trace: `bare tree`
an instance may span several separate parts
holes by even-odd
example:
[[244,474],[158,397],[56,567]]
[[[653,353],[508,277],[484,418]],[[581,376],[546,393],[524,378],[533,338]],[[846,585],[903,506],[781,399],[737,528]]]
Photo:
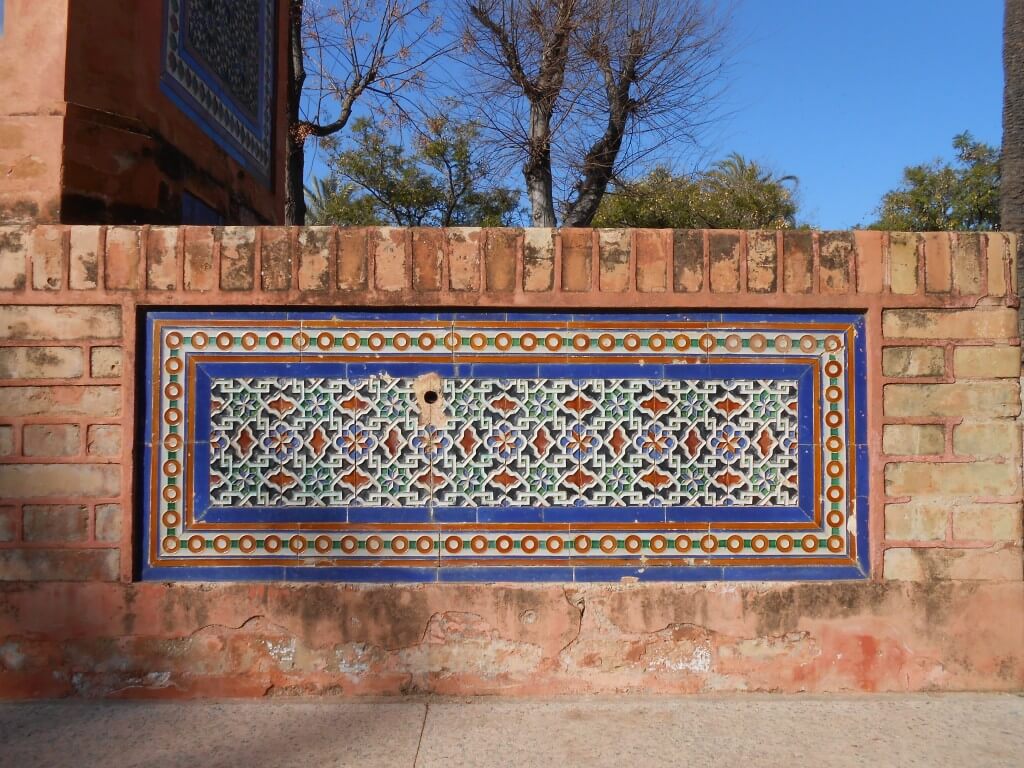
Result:
[[303,224],[305,217],[304,182],[305,142],[310,138],[325,139],[341,132],[349,123],[360,102],[368,111],[393,114],[407,111],[406,93],[422,88],[425,81],[424,67],[445,50],[435,42],[440,29],[440,19],[431,19],[429,0],[290,0],[290,43],[288,108],[289,126],[286,173],[286,224]]
[[496,139],[521,158],[534,226],[553,226],[556,221],[556,191],[562,192],[563,224],[584,227],[592,221],[607,187],[621,169],[670,144],[693,142],[700,127],[707,121],[715,82],[721,70],[726,15],[704,0],[465,0],[467,12],[464,48],[488,96],[479,100],[482,121]]

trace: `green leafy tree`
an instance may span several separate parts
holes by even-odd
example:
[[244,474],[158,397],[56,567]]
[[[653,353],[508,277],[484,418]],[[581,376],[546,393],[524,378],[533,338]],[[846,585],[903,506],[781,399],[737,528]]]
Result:
[[733,153],[704,173],[690,176],[677,175],[664,168],[657,168],[636,182],[620,185],[603,200],[594,221],[594,226],[611,227],[777,229],[795,227],[798,208],[795,196],[796,176],[777,176],[758,164]]
[[871,225],[872,229],[902,231],[998,230],[1000,226],[1000,157],[997,148],[975,140],[968,131],[955,136],[952,144],[957,156],[953,162],[941,160],[905,168],[901,185],[883,196],[878,212],[879,219]]
[[306,187],[306,222],[310,225],[373,226],[385,223],[377,214],[372,199],[359,195],[359,189],[354,184],[342,182],[334,176],[326,178],[317,178],[313,180],[313,187]]
[[344,150],[330,148],[332,174],[326,202],[319,206],[330,223],[356,223],[353,219],[362,218],[364,223],[387,223],[402,226],[502,226],[512,223],[518,213],[518,192],[487,182],[492,174],[476,143],[476,131],[470,126],[441,116],[425,121],[423,133],[415,139],[411,153],[406,146],[392,142],[387,131],[364,117],[352,124],[352,145]]

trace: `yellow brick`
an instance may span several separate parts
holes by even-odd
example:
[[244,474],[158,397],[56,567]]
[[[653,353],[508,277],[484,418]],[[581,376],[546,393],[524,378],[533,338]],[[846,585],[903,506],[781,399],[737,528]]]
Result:
[[883,398],[884,414],[888,417],[974,418],[979,419],[1016,417],[1020,412],[1019,382],[1015,380],[1002,380],[943,384],[889,384],[884,387]]
[[892,309],[883,311],[883,335],[888,338],[929,339],[979,339],[1006,340],[1018,337],[1016,309],[1002,307],[950,310],[938,309]]
[[43,379],[48,378],[71,379],[80,377],[83,373],[83,353],[79,347],[0,347],[0,379]]
[[105,386],[13,386],[0,388],[0,414],[6,417],[49,416],[54,415],[67,416],[117,417],[121,412],[121,391],[119,387]]
[[925,455],[942,454],[945,449],[945,428],[940,425],[885,425],[883,429],[883,451],[890,455]]
[[965,541],[1015,541],[1021,538],[1022,530],[1022,508],[1020,504],[1005,504],[993,503],[956,506],[953,510],[953,535],[955,539]]
[[1021,423],[1007,420],[992,422],[966,422],[954,427],[953,438],[953,448],[955,453],[962,456],[970,456],[978,458],[1001,458],[1010,461],[1019,461],[1021,457]]
[[1016,235],[1004,233],[990,233],[986,235],[987,245],[988,291],[991,296],[1004,296],[1008,293],[1007,278],[1008,265],[1012,269],[1016,261],[1017,239]]
[[999,581],[1020,581],[1022,577],[1021,549],[1012,547],[998,547],[989,549],[903,548],[885,550],[884,559],[884,579],[895,580],[926,581],[930,580]]
[[112,339],[121,337],[121,308],[114,306],[7,306],[0,306],[0,339],[25,340],[64,340],[94,338]]
[[999,346],[957,346],[954,351],[954,371],[957,378],[979,379],[990,378],[1018,378],[1021,373],[1021,349],[1017,346],[1001,345]]
[[911,541],[924,541],[945,540],[949,516],[949,505],[944,503],[908,503],[906,504],[887,504],[885,510],[885,535],[888,540]]
[[1013,464],[985,462],[963,463],[923,463],[890,463],[885,468],[885,493],[892,497],[927,495],[940,496],[1013,496],[1021,492],[1021,468]]
[[918,272],[919,263],[918,256],[919,236],[905,233],[892,233],[890,240],[890,286],[893,293],[898,294],[912,294],[917,292],[919,279]]
[[120,489],[120,467],[115,465],[60,464],[16,464],[12,465],[0,465],[0,498],[11,500],[50,497],[88,498],[118,496]]
[[943,376],[945,372],[945,348],[936,346],[902,346],[900,347],[884,347],[882,355],[883,374],[892,377],[910,377]]

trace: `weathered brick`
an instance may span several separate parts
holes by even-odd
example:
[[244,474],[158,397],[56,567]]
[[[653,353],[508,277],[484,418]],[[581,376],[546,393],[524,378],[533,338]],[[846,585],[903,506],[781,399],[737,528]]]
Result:
[[945,351],[942,347],[928,346],[919,346],[915,347],[887,347],[883,349],[882,364],[884,375],[892,377],[934,377],[943,376],[945,372]]
[[1021,553],[1019,549],[1002,547],[986,549],[952,549],[931,547],[919,549],[887,549],[884,556],[884,577],[889,580],[926,581],[937,580],[994,580],[1021,581]]
[[669,280],[668,274],[670,262],[672,258],[672,230],[636,229],[635,233],[636,251],[636,287],[639,292],[664,292],[668,290]]
[[299,290],[318,291],[328,290],[330,286],[330,266],[334,257],[335,243],[335,231],[333,227],[304,227],[298,231],[298,251],[299,257],[298,284]]
[[892,497],[924,495],[963,496],[1014,496],[1021,492],[1020,467],[1005,463],[980,462],[968,463],[891,463],[885,466],[885,493]]
[[987,381],[986,380],[945,384],[887,384],[884,389],[884,412],[887,417],[950,418],[964,417],[978,419],[1015,417],[1020,411],[1019,382],[1012,380]]
[[1017,235],[1005,233],[988,233],[984,236],[986,247],[986,256],[988,279],[988,293],[993,296],[1005,296],[1009,291],[1009,275],[1011,267],[1014,263],[1017,246]]
[[630,288],[631,280],[631,258],[633,234],[632,230],[626,229],[603,229],[598,231],[599,259],[600,268],[599,273],[599,289],[603,292],[621,292],[626,291]]
[[88,290],[97,289],[99,282],[99,268],[100,256],[103,251],[102,239],[104,234],[104,228],[100,226],[75,226],[70,228],[69,245],[69,256],[70,260],[69,275],[69,287],[74,290]]
[[28,457],[66,457],[79,455],[81,440],[81,429],[78,425],[68,424],[29,424],[24,427],[23,434],[23,454]]
[[58,340],[62,341],[91,338],[100,339],[117,339],[122,335],[121,308],[116,306],[24,306],[0,305],[0,339],[11,340]]
[[673,235],[674,287],[677,292],[685,292],[689,293],[702,291],[704,284],[704,233],[697,230],[675,230]]
[[955,240],[952,258],[953,276],[953,285],[961,295],[976,295],[982,293],[982,258],[981,235],[977,233],[958,233],[953,236]]
[[1021,457],[1021,426],[1017,421],[1004,420],[991,422],[964,422],[954,427],[953,436],[953,450],[957,455],[981,458],[1003,458],[1009,461],[1019,461]]
[[524,260],[523,287],[525,292],[545,292],[552,291],[554,287],[554,257],[555,253],[554,236],[554,230],[550,228],[525,228],[524,233]]
[[917,292],[919,284],[919,236],[915,234],[903,233],[891,233],[890,238],[890,251],[889,278],[890,290],[895,294],[913,294]]
[[883,232],[864,230],[858,230],[853,233],[856,247],[857,291],[868,295],[881,293],[884,288],[885,278],[885,269],[883,239]]
[[265,227],[261,229],[260,238],[261,285],[264,290],[275,291],[291,289],[292,272],[291,231],[284,227]]
[[122,351],[120,347],[92,347],[90,355],[90,370],[92,378],[119,378],[122,373]]
[[442,287],[442,267],[444,259],[444,236],[441,230],[429,228],[415,228],[413,232],[412,244],[413,250],[413,288],[418,291],[440,291]]
[[1016,541],[1020,539],[1022,532],[1022,504],[990,503],[988,504],[965,504],[954,506],[952,512],[953,538],[959,541],[976,541],[981,542]]
[[471,291],[475,292],[480,290],[480,248],[481,230],[477,228],[470,228],[461,227],[447,229],[449,257],[449,275],[450,289],[454,291]]
[[561,241],[562,272],[561,283],[562,290],[570,292],[583,292],[591,290],[592,284],[593,254],[593,239],[592,230],[580,228],[567,228],[560,231]]
[[892,541],[926,541],[945,540],[947,531],[949,518],[949,504],[944,504],[927,502],[923,503],[889,504],[885,505],[885,538]]
[[0,542],[7,543],[17,539],[20,515],[17,507],[9,506],[0,506]]
[[951,291],[952,286],[952,254],[950,238],[950,234],[945,232],[927,233],[924,237],[925,271],[925,291],[943,293]]
[[118,496],[120,490],[120,467],[115,465],[65,464],[15,464],[0,466],[0,497],[11,500],[49,497],[94,498]]
[[1021,349],[1016,346],[1002,345],[1000,346],[959,346],[954,349],[954,371],[957,379],[1016,378],[1021,375]]
[[409,266],[406,245],[406,230],[402,228],[393,228],[383,227],[371,231],[370,244],[374,265],[375,285],[377,289],[385,291],[397,291],[409,288]]
[[146,252],[147,268],[147,287],[151,290],[173,290],[177,288],[179,271],[178,248],[180,232],[179,227],[153,227],[148,231]]
[[777,288],[777,269],[778,265],[777,236],[774,231],[752,231],[747,233],[748,245],[747,287],[750,292],[757,293],[774,293]]
[[42,225],[35,228],[31,239],[33,288],[46,291],[59,290],[64,287],[64,227]]
[[87,437],[87,452],[91,456],[111,458],[120,456],[122,451],[121,427],[114,425],[92,425],[88,428]]
[[115,386],[12,386],[0,388],[0,413],[7,417],[54,416],[117,417],[121,411],[121,389]]
[[810,232],[798,231],[785,231],[783,238],[784,291],[788,293],[808,293],[812,290],[813,282],[813,237]]
[[0,227],[0,290],[22,290],[26,287],[27,265],[27,252],[28,230],[20,227]]
[[1011,308],[995,307],[971,309],[892,309],[883,311],[883,335],[889,338],[937,339],[1011,339],[1017,337],[1017,311]]
[[824,232],[819,235],[820,260],[819,273],[819,283],[821,294],[845,294],[850,292],[850,268],[855,258],[856,248],[852,232]]
[[6,456],[10,456],[14,454],[14,430],[12,426],[8,425],[0,425],[0,457]]
[[337,280],[338,288],[344,291],[365,290],[368,285],[368,265],[367,232],[366,228],[342,228],[339,232],[339,253],[337,273]]
[[0,347],[0,379],[73,379],[82,376],[84,370],[83,353],[80,347]]
[[208,227],[187,226],[182,228],[182,235],[184,239],[184,281],[186,290],[195,291],[210,291],[217,288],[217,277],[214,267],[214,239],[213,230]]
[[222,227],[220,241],[220,288],[226,291],[244,291],[253,290],[254,280],[256,240],[256,232],[252,227]]
[[108,227],[106,237],[105,278],[107,288],[111,290],[134,290],[140,287],[141,245],[140,229],[136,227]]
[[84,541],[88,538],[89,508],[82,505],[26,505],[23,509],[23,540],[34,542],[75,542]]
[[921,425],[900,424],[896,425],[885,425],[883,429],[883,451],[890,455],[933,455],[945,453],[945,428],[940,425]]
[[119,572],[119,552],[115,549],[8,549],[0,550],[0,581],[117,581]]
[[709,237],[709,282],[710,290],[714,293],[737,293],[740,289],[740,265],[742,245],[742,239],[739,232],[729,231],[712,231]]
[[121,527],[122,509],[119,504],[98,504],[95,509],[95,539],[102,542],[118,542],[121,538]]
[[515,290],[518,258],[518,239],[521,231],[516,229],[492,228],[487,230],[484,251],[484,268],[486,290],[496,292],[511,292]]

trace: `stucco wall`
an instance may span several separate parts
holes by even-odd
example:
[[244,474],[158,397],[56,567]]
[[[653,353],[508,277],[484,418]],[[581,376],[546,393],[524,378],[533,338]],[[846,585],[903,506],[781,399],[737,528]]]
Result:
[[[620,231],[63,227],[0,230],[0,695],[260,695],[268,693],[490,693],[749,690],[753,691],[1024,689],[1024,587],[1021,550],[1020,364],[1015,277],[1016,236],[1000,234]],[[865,313],[868,345],[871,579],[863,582],[423,586],[168,584],[135,581],[138,522],[136,416],[139,309],[162,307],[471,307],[678,310],[854,310]]]

